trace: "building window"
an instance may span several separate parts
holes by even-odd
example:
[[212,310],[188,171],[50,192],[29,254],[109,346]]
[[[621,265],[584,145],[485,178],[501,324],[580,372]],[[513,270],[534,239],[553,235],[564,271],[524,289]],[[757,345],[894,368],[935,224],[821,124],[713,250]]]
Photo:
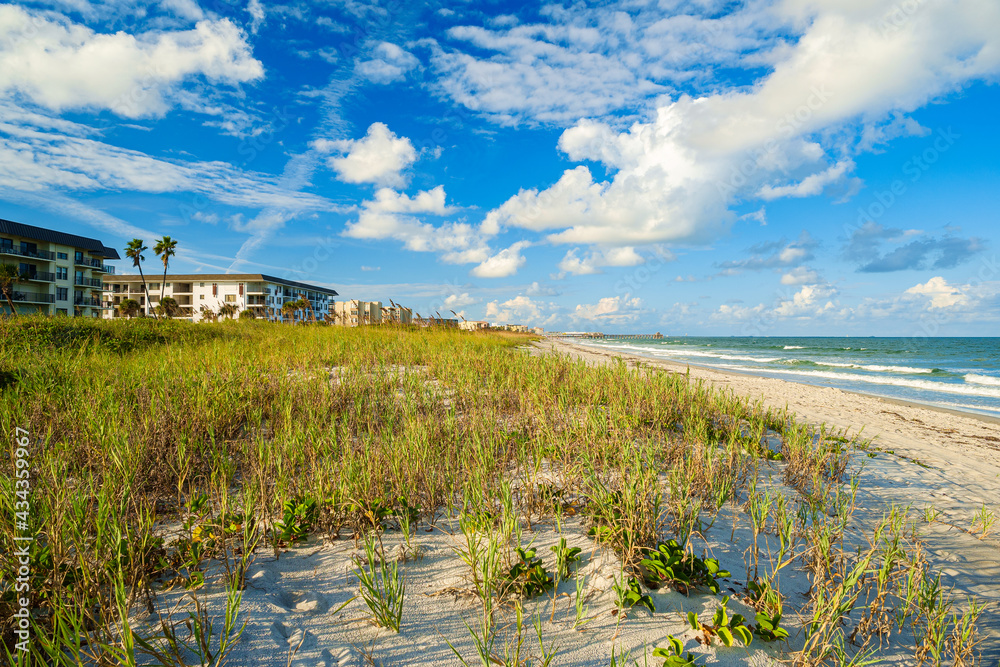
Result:
[[160,289],[160,287],[159,283],[149,283],[149,286],[148,286],[150,290],[156,290]]
[[84,256],[83,252],[79,251],[75,251],[75,261],[78,262],[82,262],[84,257]]
[[229,303],[234,303],[236,300],[236,295],[232,294],[226,294],[225,297],[225,301]]
[[204,294],[200,294],[199,297],[200,300],[204,300],[205,299],[205,295]]
[[68,258],[68,254],[63,252],[58,252],[57,255],[57,259],[63,260],[67,260]]
[[68,280],[68,267],[57,267],[56,275],[57,279],[62,280]]
[[63,301],[68,301],[68,288],[62,288],[56,287],[56,300]]
[[205,287],[205,283],[203,282],[201,282],[200,285],[201,288]]

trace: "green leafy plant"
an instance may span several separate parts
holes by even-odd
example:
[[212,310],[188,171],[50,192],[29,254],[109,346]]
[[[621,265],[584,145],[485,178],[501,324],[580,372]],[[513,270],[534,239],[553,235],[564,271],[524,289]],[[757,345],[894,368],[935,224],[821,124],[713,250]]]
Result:
[[771,615],[764,612],[758,612],[755,618],[757,627],[753,629],[754,634],[762,640],[766,642],[780,641],[787,641],[789,634],[787,630],[779,625],[782,617],[781,612]]
[[694,654],[689,652],[685,654],[683,650],[683,645],[682,641],[672,635],[668,635],[667,639],[669,643],[669,648],[664,648],[658,647],[653,650],[653,657],[664,658],[663,667],[695,667],[696,663]]
[[693,588],[704,587],[716,594],[721,590],[717,578],[730,576],[729,572],[721,569],[717,560],[713,558],[704,559],[689,553],[674,540],[662,542],[654,549],[649,549],[639,565],[645,584],[654,590],[666,584],[671,584],[683,593]]
[[701,633],[699,640],[709,646],[716,636],[727,647],[733,646],[735,640],[739,639],[746,647],[751,644],[753,636],[752,632],[746,624],[746,619],[739,613],[730,616],[727,607],[730,597],[726,595],[713,615],[711,624],[702,623],[694,611],[688,612],[688,620],[691,628]]
[[570,568],[572,564],[579,561],[582,549],[578,547],[567,547],[567,542],[565,538],[560,538],[559,543],[549,548],[556,554],[556,569],[557,573],[560,578],[568,578],[570,575]]
[[613,587],[616,597],[616,605],[622,613],[635,606],[641,606],[647,608],[651,613],[655,613],[655,606],[651,597],[647,594],[642,593],[638,580],[634,577],[630,577],[626,580],[616,581]]
[[283,505],[283,517],[276,525],[279,540],[288,543],[293,543],[306,538],[309,532],[314,528],[319,515],[319,509],[316,501],[313,497],[297,495],[290,499],[285,501]]
[[535,550],[518,547],[515,551],[519,559],[510,569],[508,573],[508,580],[511,588],[526,597],[530,598],[546,592],[554,587],[554,580],[544,567],[540,558],[536,556]]

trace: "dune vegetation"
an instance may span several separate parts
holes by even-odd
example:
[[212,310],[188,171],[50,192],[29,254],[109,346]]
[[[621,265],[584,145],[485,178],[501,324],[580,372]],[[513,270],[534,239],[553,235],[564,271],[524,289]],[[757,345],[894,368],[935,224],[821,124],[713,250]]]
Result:
[[[732,394],[709,389],[685,375],[618,364],[594,368],[561,356],[529,354],[530,336],[389,327],[349,328],[236,321],[209,325],[147,319],[95,321],[27,318],[0,321],[0,420],[8,452],[0,476],[0,619],[5,656],[17,665],[230,665],[248,618],[240,603],[256,560],[292,554],[299,545],[352,539],[357,547],[350,609],[389,634],[405,632],[416,560],[405,556],[426,530],[447,523],[457,538],[452,558],[465,572],[466,627],[447,640],[454,659],[466,664],[556,664],[574,636],[599,633],[589,619],[614,617],[614,633],[641,616],[668,614],[654,604],[656,591],[672,590],[700,603],[676,617],[688,630],[663,634],[654,646],[620,646],[608,664],[694,665],[703,656],[691,647],[767,647],[767,655],[801,664],[858,664],[900,654],[916,664],[973,664],[982,610],[972,601],[954,599],[922,559],[917,517],[897,508],[870,522],[855,519],[856,473],[867,456],[863,439],[797,422],[794,416]],[[590,596],[580,569],[590,554],[563,539],[532,540],[539,525],[561,529],[569,517],[582,521],[588,543],[615,554],[621,570],[607,596]],[[14,588],[26,543],[31,603],[29,651],[19,650],[19,594]],[[389,557],[389,541],[400,546],[400,557]]]

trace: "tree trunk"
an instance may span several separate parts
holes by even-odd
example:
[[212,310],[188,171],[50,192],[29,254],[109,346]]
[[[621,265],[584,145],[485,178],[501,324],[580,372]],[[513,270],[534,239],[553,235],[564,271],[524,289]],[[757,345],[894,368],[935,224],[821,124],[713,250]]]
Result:
[[11,296],[11,292],[10,288],[8,288],[3,290],[3,295],[7,302],[11,310],[11,316],[16,318],[17,314],[14,303]]

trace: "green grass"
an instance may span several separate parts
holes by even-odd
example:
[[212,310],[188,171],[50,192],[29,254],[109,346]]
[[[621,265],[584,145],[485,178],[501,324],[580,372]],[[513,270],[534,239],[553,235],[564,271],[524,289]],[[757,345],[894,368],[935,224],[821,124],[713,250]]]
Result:
[[[843,437],[798,424],[792,416],[729,393],[716,392],[684,375],[628,368],[623,364],[595,367],[554,355],[533,358],[521,349],[531,336],[385,327],[352,329],[239,321],[211,324],[142,320],[94,321],[27,317],[0,321],[0,422],[10,454],[0,462],[0,574],[6,586],[16,574],[13,434],[17,426],[31,432],[30,557],[34,651],[22,664],[149,663],[153,647],[165,662],[173,644],[218,656],[235,642],[240,589],[256,548],[280,549],[319,533],[363,536],[431,520],[443,508],[460,514],[469,541],[490,533],[490,567],[480,583],[482,644],[492,646],[501,599],[511,594],[500,576],[516,564],[523,518],[543,520],[570,506],[588,516],[595,538],[618,552],[631,578],[651,549],[671,534],[688,555],[683,562],[696,562],[691,539],[709,530],[722,505],[739,506],[755,495],[759,470],[778,465],[796,498],[788,501],[796,535],[780,558],[812,559],[817,596],[803,610],[813,630],[802,663],[831,661],[847,606],[866,600],[868,577],[854,578],[857,567],[873,572],[884,563],[884,540],[875,540],[874,553],[849,560],[843,552],[843,528],[853,506],[839,501],[850,449]],[[899,598],[893,610],[922,637],[929,635],[927,618],[949,608],[944,602],[906,601],[904,573],[920,564],[896,555],[877,592],[881,601]],[[167,583],[190,590],[189,622],[123,631],[123,612],[143,604],[157,611]],[[224,563],[232,607],[213,630],[198,597],[209,558]],[[0,630],[6,650],[13,651],[16,596],[8,585],[0,596]],[[184,522],[186,538],[168,545],[152,529],[156,520]],[[553,490],[534,479],[543,463],[560,472],[562,488]],[[511,495],[510,470],[527,475],[529,493]],[[770,430],[782,439],[780,458],[767,452],[760,439]],[[941,644],[946,655],[967,655],[968,641]],[[470,572],[482,574],[483,546],[468,561]],[[767,531],[768,516],[758,513],[760,532]]]

